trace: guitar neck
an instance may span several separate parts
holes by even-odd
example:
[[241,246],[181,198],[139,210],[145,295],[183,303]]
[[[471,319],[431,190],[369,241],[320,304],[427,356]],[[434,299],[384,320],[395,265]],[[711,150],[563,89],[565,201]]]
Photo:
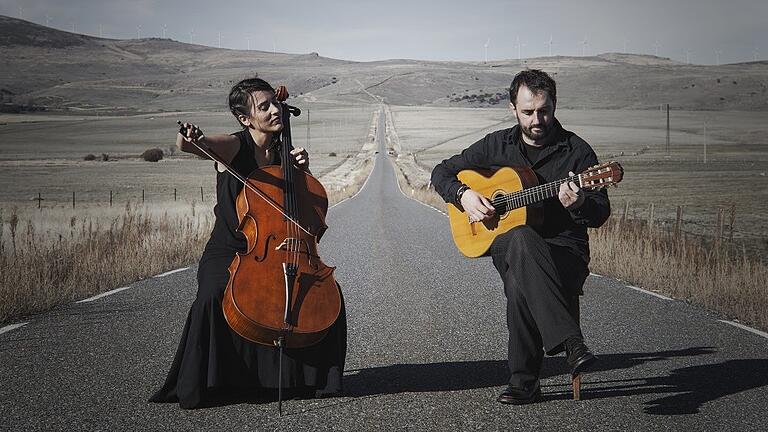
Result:
[[527,206],[557,196],[561,185],[567,182],[574,182],[581,187],[581,182],[580,175],[574,175],[566,178],[514,192],[497,196],[491,201],[495,208],[503,208],[510,210]]

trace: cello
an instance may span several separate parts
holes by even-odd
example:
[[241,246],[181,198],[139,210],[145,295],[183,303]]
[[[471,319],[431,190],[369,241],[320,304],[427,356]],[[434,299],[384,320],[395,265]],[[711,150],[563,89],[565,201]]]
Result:
[[[247,239],[247,249],[237,253],[229,267],[230,277],[221,303],[225,319],[234,332],[251,342],[278,347],[280,351],[279,373],[282,377],[282,353],[284,348],[300,348],[313,345],[321,341],[338,317],[342,306],[341,294],[333,275],[334,268],[325,265],[319,257],[317,243],[327,228],[325,217],[328,206],[327,195],[321,183],[310,174],[292,165],[290,115],[300,116],[301,110],[285,103],[288,93],[283,85],[276,90],[276,97],[281,105],[283,128],[281,132],[281,165],[264,166],[243,177],[210,150],[195,142],[192,143],[207,156],[219,164],[244,185],[235,201],[239,224],[238,229]],[[282,388],[280,384],[279,391],[279,407],[281,412]]]

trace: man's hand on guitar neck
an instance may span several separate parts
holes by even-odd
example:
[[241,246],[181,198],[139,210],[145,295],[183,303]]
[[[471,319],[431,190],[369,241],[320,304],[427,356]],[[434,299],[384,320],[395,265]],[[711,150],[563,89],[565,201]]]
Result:
[[487,220],[495,216],[495,209],[488,199],[471,189],[468,189],[463,192],[460,199],[460,203],[469,218],[470,222],[477,222]]
[[[566,209],[574,210],[578,208],[583,204],[585,199],[584,192],[573,182],[567,182],[562,184],[561,184],[558,195],[559,200]],[[574,172],[569,172],[569,176],[574,176]]]

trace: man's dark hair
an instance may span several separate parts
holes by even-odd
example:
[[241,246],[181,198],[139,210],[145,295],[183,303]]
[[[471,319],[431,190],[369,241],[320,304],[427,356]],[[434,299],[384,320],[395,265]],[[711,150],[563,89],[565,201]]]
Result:
[[275,92],[274,88],[267,82],[259,78],[249,78],[241,81],[234,85],[229,93],[228,100],[229,109],[236,118],[240,115],[250,116],[251,102],[251,93],[257,91],[268,91]]
[[516,100],[519,88],[524,85],[535,94],[546,92],[550,97],[553,103],[556,104],[556,85],[554,80],[546,73],[540,70],[532,69],[520,71],[514,78],[509,88],[510,102],[516,106]]

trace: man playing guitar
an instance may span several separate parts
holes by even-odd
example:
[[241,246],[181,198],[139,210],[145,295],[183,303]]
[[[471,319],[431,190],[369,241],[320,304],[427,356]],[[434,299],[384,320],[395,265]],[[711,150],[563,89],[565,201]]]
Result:
[[[540,208],[541,220],[512,228],[494,239],[486,255],[490,255],[503,281],[507,300],[509,386],[498,398],[500,403],[523,404],[539,401],[541,394],[539,376],[544,354],[554,355],[566,350],[568,367],[574,378],[592,366],[597,359],[585,345],[579,323],[579,299],[584,281],[588,275],[589,252],[587,227],[600,227],[610,215],[610,205],[606,191],[581,189],[574,181],[564,181],[555,196],[542,202]],[[498,217],[497,207],[487,198],[461,182],[456,175],[463,170],[497,170],[503,167],[518,166],[530,168],[541,183],[550,182],[579,173],[597,164],[597,158],[591,147],[574,133],[564,129],[555,117],[556,87],[554,80],[547,73],[537,70],[525,70],[515,76],[510,87],[510,108],[518,122],[516,126],[489,134],[460,153],[439,163],[432,172],[432,184],[446,202],[463,210],[471,223],[487,223]]]

